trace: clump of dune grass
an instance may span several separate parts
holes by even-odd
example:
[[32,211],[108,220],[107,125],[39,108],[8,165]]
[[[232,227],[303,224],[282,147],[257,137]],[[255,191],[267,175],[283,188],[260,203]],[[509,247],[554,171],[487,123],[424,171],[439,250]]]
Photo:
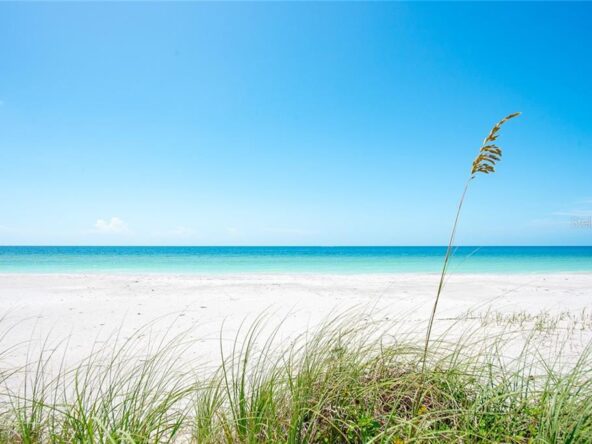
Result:
[[[95,342],[90,355],[72,369],[65,368],[63,362],[68,349],[67,343],[61,347],[46,340],[37,356],[28,355],[29,362],[21,369],[13,369],[12,376],[20,380],[20,386],[5,380],[4,389],[0,394],[0,443],[123,443],[174,442],[182,433],[188,410],[187,401],[194,392],[193,382],[188,377],[181,360],[188,345],[181,334],[169,339],[164,335],[150,345],[139,340],[146,334],[146,328],[140,328],[130,338],[122,339],[116,334],[103,346]],[[56,361],[61,364],[55,369]]]
[[442,270],[430,318],[428,323],[424,347],[424,351],[423,362],[427,359],[429,344],[436,313],[438,305],[443,288],[454,243],[458,224],[462,208],[470,183],[479,174],[490,174],[495,172],[496,163],[501,160],[502,154],[501,148],[494,143],[499,136],[499,132],[503,124],[521,114],[520,112],[515,112],[505,117],[494,126],[484,140],[475,159],[472,164],[470,174],[465,184],[463,192],[459,201],[448,245],[444,259]]
[[539,332],[547,332],[554,335],[561,331],[571,334],[578,332],[592,331],[592,314],[588,309],[584,308],[578,311],[562,310],[564,311],[553,312],[546,310],[534,313],[526,311],[501,312],[497,311],[489,310],[485,312],[474,312],[469,310],[458,320],[477,320],[483,328],[492,326],[501,327],[517,327],[521,329],[531,328]]
[[429,360],[424,361],[422,344],[396,324],[349,315],[337,316],[319,327],[316,331],[290,341],[279,340],[278,330],[261,338],[262,318],[236,336],[231,346],[220,347],[222,363],[215,372],[204,375],[198,362],[182,361],[189,347],[196,345],[182,335],[155,344],[149,353],[139,353],[134,337],[109,350],[95,353],[73,369],[61,369],[53,376],[49,370],[47,356],[18,371],[28,385],[0,391],[0,443],[161,443],[184,442],[207,443],[422,443],[496,442],[513,443],[592,443],[592,358],[587,348],[568,365],[558,356],[549,362],[537,351],[536,330],[524,332],[499,331],[485,340],[476,340],[471,331],[447,340],[444,336],[433,340]]

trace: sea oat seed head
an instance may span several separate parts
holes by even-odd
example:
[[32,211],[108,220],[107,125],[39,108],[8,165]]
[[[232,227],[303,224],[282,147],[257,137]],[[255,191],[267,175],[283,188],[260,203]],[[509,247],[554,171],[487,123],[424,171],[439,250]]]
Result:
[[520,115],[520,111],[507,116],[497,123],[492,129],[489,134],[484,140],[479,152],[472,165],[471,175],[475,175],[477,173],[489,174],[495,172],[495,166],[497,162],[501,160],[502,154],[502,150],[496,145],[488,142],[493,142],[499,137],[498,133],[504,123],[511,119]]

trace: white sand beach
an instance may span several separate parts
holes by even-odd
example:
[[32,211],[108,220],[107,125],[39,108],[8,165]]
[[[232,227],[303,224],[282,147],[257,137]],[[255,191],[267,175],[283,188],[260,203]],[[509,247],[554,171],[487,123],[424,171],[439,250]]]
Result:
[[[266,316],[264,325],[271,328],[282,323],[281,333],[288,338],[305,332],[333,314],[348,310],[371,313],[372,317],[398,319],[402,329],[423,331],[433,300],[439,276],[433,274],[347,275],[297,274],[278,274],[212,275],[206,276],[149,274],[0,274],[0,312],[4,317],[2,321],[2,350],[12,350],[2,357],[17,364],[25,361],[26,355],[49,338],[48,344],[67,344],[66,361],[73,364],[88,355],[97,344],[111,344],[117,331],[120,339],[128,337],[142,327],[157,335],[165,331],[169,334],[185,331],[195,342],[193,354],[208,357],[218,352],[220,336],[231,341],[241,324],[248,325],[262,313]],[[488,316],[502,318],[517,313],[561,319],[569,315],[570,322],[588,323],[592,312],[592,273],[550,274],[474,275],[462,274],[449,276],[438,311],[439,326],[452,322],[461,323]],[[577,328],[579,342],[584,345],[590,338],[592,323]]]

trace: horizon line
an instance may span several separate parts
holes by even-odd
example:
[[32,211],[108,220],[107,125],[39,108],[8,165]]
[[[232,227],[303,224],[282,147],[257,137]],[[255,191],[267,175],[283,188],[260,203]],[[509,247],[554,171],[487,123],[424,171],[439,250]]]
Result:
[[[19,244],[17,245],[0,245],[0,248],[34,248],[38,247],[61,248],[75,247],[92,248],[447,248],[449,245],[407,245],[403,244],[393,245],[378,244],[358,245],[173,245],[175,244],[128,245],[70,244],[66,245],[52,244]],[[452,246],[456,248],[460,247],[465,248],[553,248],[572,247],[592,248],[592,245],[556,244],[545,245],[539,244],[504,244],[476,245],[462,244]]]

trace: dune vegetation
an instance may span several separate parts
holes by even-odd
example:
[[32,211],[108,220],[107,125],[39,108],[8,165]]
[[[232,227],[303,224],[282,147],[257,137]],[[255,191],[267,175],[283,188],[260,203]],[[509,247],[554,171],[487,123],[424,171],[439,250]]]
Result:
[[316,330],[286,343],[276,337],[278,330],[261,336],[261,329],[270,319],[260,318],[248,330],[238,334],[230,347],[221,345],[220,367],[205,373],[200,362],[184,360],[187,350],[195,344],[182,335],[151,344],[148,352],[139,353],[141,332],[111,348],[99,349],[73,369],[55,368],[57,348],[48,347],[27,366],[15,369],[2,362],[0,404],[0,443],[152,443],[171,442],[220,443],[402,443],[415,442],[579,443],[592,442],[592,359],[587,348],[576,356],[550,359],[540,352],[540,336],[561,331],[558,323],[539,331],[536,318],[503,319],[503,327],[490,336],[469,331],[448,340],[443,335],[432,340],[425,369],[422,340],[397,328],[396,323],[375,322],[351,315],[340,315]]

